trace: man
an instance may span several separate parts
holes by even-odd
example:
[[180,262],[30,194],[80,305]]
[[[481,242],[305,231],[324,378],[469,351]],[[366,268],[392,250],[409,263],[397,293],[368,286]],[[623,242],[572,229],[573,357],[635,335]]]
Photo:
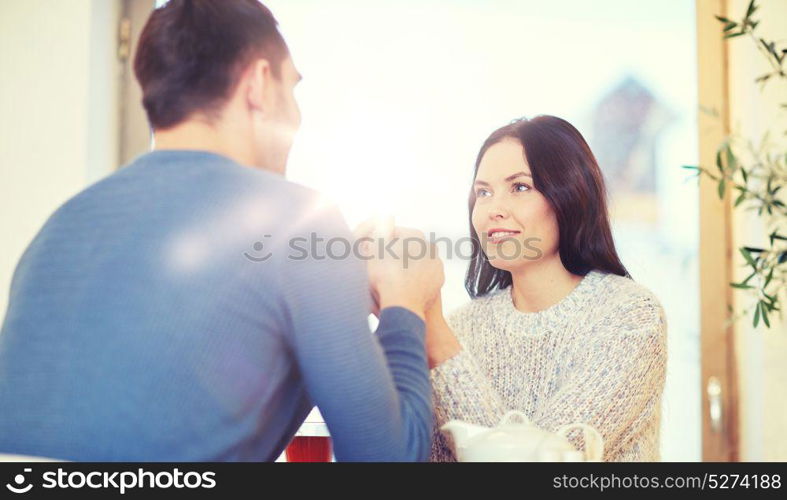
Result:
[[[155,139],[155,150],[72,198],[52,215],[20,259],[12,283],[9,304],[0,339],[0,452],[73,460],[276,460],[313,406],[318,405],[331,433],[337,460],[426,460],[432,420],[423,316],[444,281],[439,259],[402,260],[374,258],[367,265],[330,244],[351,241],[352,236],[338,211],[310,190],[282,178],[291,141],[300,120],[292,89],[300,78],[271,13],[255,0],[173,0],[153,13],[141,35],[134,65]],[[381,311],[377,334],[368,331],[371,285]],[[423,237],[401,229],[398,236]]]

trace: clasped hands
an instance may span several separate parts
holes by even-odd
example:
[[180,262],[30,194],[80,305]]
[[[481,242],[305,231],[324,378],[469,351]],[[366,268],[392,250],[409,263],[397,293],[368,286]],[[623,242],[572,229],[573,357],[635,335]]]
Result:
[[[398,306],[406,308],[422,318],[426,324],[425,346],[430,369],[459,353],[461,346],[444,317],[440,290],[445,280],[443,266],[436,247],[427,241],[424,233],[416,229],[389,225],[376,220],[370,220],[363,223],[354,231],[356,239],[365,239],[360,247],[367,264],[374,314],[378,315],[383,308]],[[409,254],[416,246],[419,251],[416,255]]]

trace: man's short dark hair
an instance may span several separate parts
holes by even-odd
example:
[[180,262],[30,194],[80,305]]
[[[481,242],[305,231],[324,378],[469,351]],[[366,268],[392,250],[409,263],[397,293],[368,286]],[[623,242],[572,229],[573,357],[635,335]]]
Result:
[[264,58],[270,62],[273,76],[279,78],[282,61],[289,55],[286,44],[277,27],[277,23],[271,12],[257,0],[172,0],[154,11],[142,31],[134,61],[134,72],[142,88],[144,108],[153,129],[166,129],[178,124],[197,110],[213,116],[236,87],[241,72],[254,58]]

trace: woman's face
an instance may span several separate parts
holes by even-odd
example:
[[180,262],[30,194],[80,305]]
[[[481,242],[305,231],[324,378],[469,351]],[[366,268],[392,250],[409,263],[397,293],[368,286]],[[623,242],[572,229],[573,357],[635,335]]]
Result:
[[515,271],[530,263],[556,254],[558,250],[558,227],[555,215],[546,198],[534,188],[531,171],[525,159],[523,147],[520,142],[512,138],[496,143],[487,150],[482,158],[475,178],[474,189],[476,199],[472,214],[472,222],[484,251],[492,266],[509,271]]

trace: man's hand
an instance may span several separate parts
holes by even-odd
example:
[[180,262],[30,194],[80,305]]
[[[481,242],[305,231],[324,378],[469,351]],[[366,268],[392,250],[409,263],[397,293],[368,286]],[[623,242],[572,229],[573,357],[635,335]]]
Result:
[[428,243],[423,233],[415,229],[399,227],[389,230],[389,234],[382,234],[373,222],[362,224],[355,232],[356,238],[372,238],[374,242],[364,246],[364,254],[367,259],[369,278],[373,296],[378,309],[395,306],[405,307],[425,319],[425,313],[435,300],[444,282],[443,264],[438,255],[436,247]]

